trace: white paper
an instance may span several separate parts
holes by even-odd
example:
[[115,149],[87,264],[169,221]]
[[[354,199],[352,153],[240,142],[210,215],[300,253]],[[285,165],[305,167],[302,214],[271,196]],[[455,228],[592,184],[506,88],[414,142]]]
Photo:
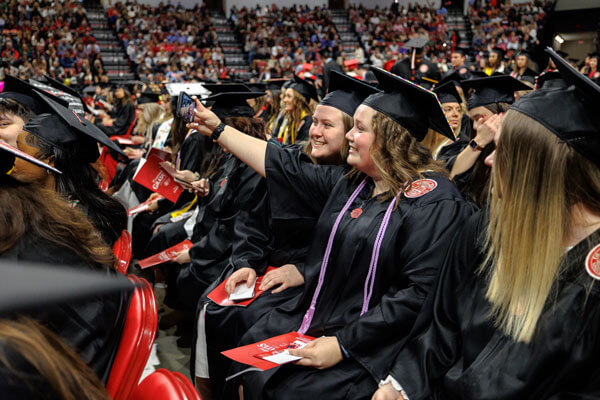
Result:
[[290,355],[288,350],[285,350],[280,353],[275,354],[270,356],[266,356],[262,357],[263,359],[280,365],[299,360],[303,358],[304,357]]
[[229,297],[229,300],[234,301],[241,301],[250,299],[254,297],[254,293],[256,278],[254,282],[249,288],[245,282],[238,285],[236,287]]

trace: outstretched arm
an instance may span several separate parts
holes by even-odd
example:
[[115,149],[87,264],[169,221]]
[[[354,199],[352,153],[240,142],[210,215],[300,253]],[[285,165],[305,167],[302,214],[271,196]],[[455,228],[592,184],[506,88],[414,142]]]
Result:
[[[227,125],[216,142],[256,171],[256,172],[265,178],[265,158],[267,145],[266,141],[254,138]],[[200,133],[206,136],[211,136],[212,133],[222,121],[215,114],[202,105],[202,103],[195,97],[196,106],[194,122],[189,124],[188,127],[196,130]]]

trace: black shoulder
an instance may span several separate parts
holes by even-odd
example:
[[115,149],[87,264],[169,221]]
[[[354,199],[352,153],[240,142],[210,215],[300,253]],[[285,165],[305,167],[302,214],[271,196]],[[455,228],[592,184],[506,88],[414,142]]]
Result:
[[402,200],[412,205],[418,207],[437,202],[447,200],[461,202],[465,201],[461,193],[451,181],[446,177],[440,174],[434,173],[426,173],[423,178],[415,180],[407,190],[402,194]]

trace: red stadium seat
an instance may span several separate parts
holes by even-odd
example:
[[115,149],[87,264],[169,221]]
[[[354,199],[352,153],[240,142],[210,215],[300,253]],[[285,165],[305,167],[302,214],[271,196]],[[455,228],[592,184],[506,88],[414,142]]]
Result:
[[157,329],[157,312],[154,294],[152,286],[144,279],[129,274],[128,279],[137,285],[131,299],[120,343],[110,374],[106,388],[112,399],[119,400],[124,400],[128,399],[133,389],[137,386],[152,349]]
[[[99,160],[104,168],[104,179],[100,182],[100,186],[103,191],[107,190],[110,183],[115,176],[118,162],[110,155],[110,153],[106,147],[103,147],[101,153]],[[137,120],[138,114],[136,109],[133,120],[128,129],[124,135],[119,135],[111,136],[111,140],[116,140],[120,138],[127,139],[130,137]]]
[[114,243],[113,248],[113,252],[116,258],[114,266],[115,270],[116,269],[124,275],[126,275],[131,260],[132,254],[132,239],[130,233],[126,230],[124,230],[120,238]]
[[201,398],[187,377],[177,372],[171,372],[165,369],[158,369],[143,380],[131,393],[129,400],[147,400],[151,399],[172,400],[201,400]]

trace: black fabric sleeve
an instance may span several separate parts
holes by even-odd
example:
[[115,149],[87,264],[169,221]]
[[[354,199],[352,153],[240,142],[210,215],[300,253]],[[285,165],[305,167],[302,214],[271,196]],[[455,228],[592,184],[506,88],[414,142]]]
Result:
[[464,228],[451,247],[435,285],[425,303],[408,341],[398,355],[392,365],[390,373],[403,387],[410,399],[418,399],[429,398],[436,381],[443,377],[456,361],[460,355],[462,346],[457,314],[456,293],[463,278],[474,271],[481,259],[478,249],[479,228],[483,212],[480,211],[469,219]]
[[319,166],[302,161],[297,149],[282,148],[269,144],[266,151],[265,166],[268,190],[270,195],[271,216],[275,219],[300,219],[304,218],[313,219],[318,217],[327,201],[332,190],[336,184],[342,177],[345,170],[343,166]]
[[414,209],[403,221],[401,231],[397,238],[396,246],[402,249],[399,254],[398,267],[401,276],[397,277],[393,286],[369,311],[352,323],[341,330],[337,334],[338,339],[351,356],[367,369],[379,380],[387,376],[389,355],[399,350],[399,346],[406,340],[443,263],[449,247],[456,234],[473,211],[465,201],[443,200]]

